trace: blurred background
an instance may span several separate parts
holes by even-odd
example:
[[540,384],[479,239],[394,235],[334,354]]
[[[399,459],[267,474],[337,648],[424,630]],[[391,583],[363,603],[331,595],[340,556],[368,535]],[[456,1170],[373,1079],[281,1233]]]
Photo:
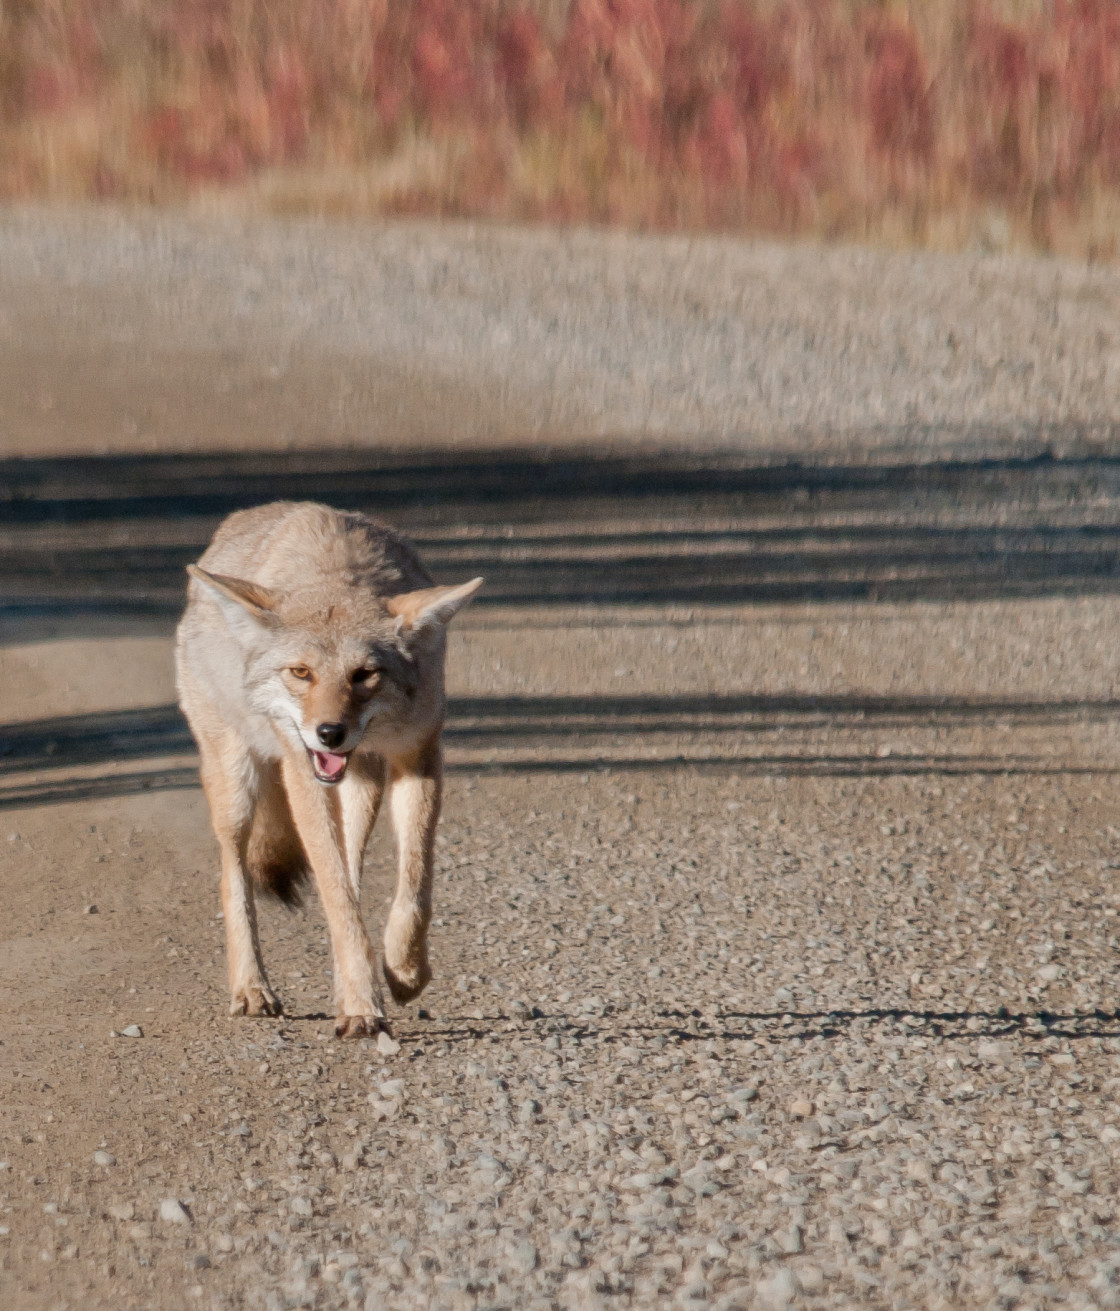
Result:
[[[558,1308],[1111,1307],[1120,1303],[1117,773],[1120,768],[1120,3],[1103,0],[0,0],[0,1306],[15,1308]],[[393,1016],[400,1053],[331,1041],[330,959],[318,910],[260,909],[266,961],[288,1011],[284,1022],[228,1021],[212,839],[192,741],[176,705],[171,646],[190,563],[228,512],[285,496],[373,512],[406,530],[439,583],[487,580],[450,635],[447,796],[438,845],[432,988]],[[392,886],[392,845],[382,823],[367,865],[364,907],[375,932]]]
[[921,5],[875,0],[337,0],[307,5],[296,0],[8,0],[0,11],[0,196],[222,205],[254,212],[455,217],[606,224],[641,229],[801,234],[938,248],[1032,248],[1095,258],[1114,256],[1120,162],[1120,17],[1110,0],[932,0]]

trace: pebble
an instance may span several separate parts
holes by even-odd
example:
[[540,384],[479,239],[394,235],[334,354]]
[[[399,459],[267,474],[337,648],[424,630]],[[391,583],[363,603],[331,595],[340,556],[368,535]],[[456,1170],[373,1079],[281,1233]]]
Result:
[[141,1027],[136,1024],[131,1024],[120,1030],[120,1036],[131,1038],[141,1038],[143,1034]]
[[385,1057],[391,1057],[397,1055],[400,1050],[400,1043],[384,1030],[381,1030],[377,1036],[377,1048],[380,1054]]
[[526,1240],[516,1243],[510,1250],[510,1263],[514,1270],[523,1275],[527,1275],[536,1269],[539,1259],[538,1250],[532,1242]]
[[800,1226],[795,1224],[778,1234],[778,1242],[780,1250],[786,1255],[793,1255],[801,1253],[804,1247],[803,1234]]
[[796,1282],[802,1293],[812,1296],[821,1292],[824,1287],[824,1278],[823,1273],[818,1267],[811,1265],[797,1267],[795,1274]]
[[159,1209],[159,1216],[162,1221],[173,1224],[185,1225],[190,1223],[190,1216],[187,1210],[179,1200],[172,1198],[168,1198],[161,1201]]
[[112,1166],[116,1164],[116,1159],[114,1155],[108,1151],[99,1149],[93,1153],[93,1161],[95,1165],[106,1167]]
[[781,1269],[771,1276],[758,1282],[756,1290],[758,1302],[772,1311],[782,1311],[794,1298],[796,1291],[793,1275],[789,1269]]

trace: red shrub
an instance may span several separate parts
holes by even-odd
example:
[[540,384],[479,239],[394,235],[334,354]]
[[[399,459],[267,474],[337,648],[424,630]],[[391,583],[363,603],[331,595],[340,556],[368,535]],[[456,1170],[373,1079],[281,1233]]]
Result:
[[867,82],[867,100],[870,137],[876,149],[890,156],[928,161],[934,149],[934,111],[930,77],[912,32],[902,27],[877,21],[870,25],[867,40],[870,63]]
[[[259,169],[317,160],[364,166],[407,136],[454,142],[443,179],[417,178],[384,204],[432,213],[522,214],[660,224],[813,227],[832,214],[864,231],[877,214],[996,203],[1030,225],[1055,201],[1071,216],[1096,189],[1120,186],[1120,0],[1054,0],[1027,20],[1002,20],[994,0],[929,0],[949,11],[927,27],[877,0],[574,0],[564,9],[536,0],[47,0],[0,7],[0,191],[24,194],[49,172],[35,133],[17,136],[26,121],[50,120],[55,134],[79,114],[83,132],[104,113],[105,133],[115,133],[115,173],[91,150],[85,187],[93,195],[129,195],[150,185],[151,170],[182,185],[234,183]],[[131,103],[138,183],[119,161],[120,116]]]

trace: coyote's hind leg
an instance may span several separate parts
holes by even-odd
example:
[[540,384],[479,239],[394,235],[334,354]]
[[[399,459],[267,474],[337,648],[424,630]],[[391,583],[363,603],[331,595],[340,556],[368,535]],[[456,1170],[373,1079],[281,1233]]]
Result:
[[269,985],[261,955],[253,887],[247,871],[247,851],[259,779],[251,757],[231,732],[216,737],[200,736],[201,777],[221,855],[221,896],[226,933],[231,1015],[282,1015],[282,1004]]
[[420,994],[432,978],[427,949],[427,931],[430,923],[435,833],[440,811],[442,788],[442,752],[437,738],[412,756],[392,761],[389,800],[398,851],[398,883],[384,935],[384,975],[396,1002],[406,1003]]

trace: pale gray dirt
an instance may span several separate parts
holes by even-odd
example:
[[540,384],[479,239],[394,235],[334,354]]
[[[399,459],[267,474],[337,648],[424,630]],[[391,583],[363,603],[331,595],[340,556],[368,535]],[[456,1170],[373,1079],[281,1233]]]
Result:
[[[66,453],[209,444],[221,457],[6,461],[0,470],[0,1306],[16,1308],[455,1308],[1112,1307],[1120,1305],[1118,660],[1120,475],[1112,459],[1117,275],[1059,265],[456,229],[269,227],[229,232],[184,220],[33,213],[0,221],[0,403],[9,451]],[[371,507],[409,529],[442,582],[486,573],[487,589],[454,629],[447,804],[439,842],[432,985],[420,1004],[393,1012],[399,1052],[333,1040],[326,940],[320,910],[263,909],[264,955],[289,1012],[283,1020],[228,1020],[214,850],[189,740],[171,704],[170,635],[188,561],[232,504],[294,493]],[[622,433],[613,462],[578,442],[545,466],[514,450],[520,442]],[[367,866],[366,906],[376,932],[390,891],[391,850],[381,827]],[[526,302],[521,372],[481,330]],[[399,362],[387,343],[398,323],[404,360],[399,429],[374,401]],[[232,454],[243,424],[246,447],[306,446],[295,461]],[[764,279],[765,292],[737,299],[727,267]],[[984,348],[938,355],[946,323]],[[690,462],[669,441],[704,435],[712,452]],[[1066,458],[1022,465],[1008,455],[1046,446]],[[350,455],[321,449],[361,438],[378,449]],[[852,445],[876,455],[878,474],[850,460]]]
[[1114,445],[1113,425],[1120,416],[1120,275],[1116,268],[1008,256],[907,254],[697,238],[505,229],[483,225],[282,223],[16,208],[0,214],[0,451],[11,453],[308,448],[326,444],[461,448],[585,441],[812,452],[817,458],[899,447],[934,459],[950,450],[1075,450]]

